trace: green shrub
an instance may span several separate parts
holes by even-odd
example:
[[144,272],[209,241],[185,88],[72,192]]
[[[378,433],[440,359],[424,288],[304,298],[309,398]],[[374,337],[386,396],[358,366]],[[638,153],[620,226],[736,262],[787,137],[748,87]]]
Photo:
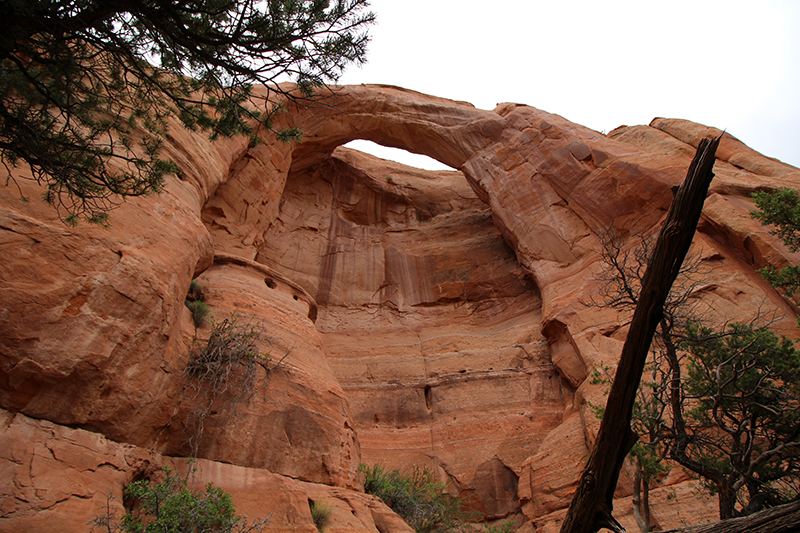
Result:
[[426,469],[415,468],[410,475],[402,474],[398,469],[385,473],[380,465],[374,465],[371,469],[362,463],[358,469],[365,474],[365,492],[379,497],[394,511],[399,515],[418,533],[445,532],[458,531],[464,528],[464,522],[468,517],[468,513],[461,511],[462,500],[447,493],[445,485],[436,479],[434,473]]
[[202,287],[196,279],[191,281],[184,303],[191,310],[193,320],[196,327],[204,326],[210,313],[210,307],[205,303],[205,296]]
[[325,504],[317,501],[309,500],[309,505],[313,521],[318,531],[322,532],[330,517],[333,509],[331,505]]
[[186,480],[165,467],[165,477],[161,482],[154,484],[149,480],[136,481],[125,487],[125,499],[138,505],[135,511],[124,514],[121,521],[117,523],[113,514],[107,509],[106,515],[97,517],[89,523],[93,528],[100,527],[109,532],[119,531],[130,533],[241,533],[259,531],[270,521],[267,519],[248,525],[247,519],[237,516],[229,494],[209,483],[203,492],[188,489]]
[[190,309],[195,326],[198,327],[205,325],[207,318],[210,313],[210,307],[202,301],[198,300],[194,300],[185,304]]
[[187,301],[205,301],[204,293],[202,287],[197,279],[193,279],[190,284],[188,292],[186,298]]

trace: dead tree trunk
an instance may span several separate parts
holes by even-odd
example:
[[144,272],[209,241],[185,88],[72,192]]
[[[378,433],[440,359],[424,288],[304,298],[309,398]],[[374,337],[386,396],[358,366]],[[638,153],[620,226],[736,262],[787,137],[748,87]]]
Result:
[[593,533],[603,528],[624,533],[624,529],[612,516],[613,496],[623,461],[637,438],[630,427],[632,408],[654,332],[663,314],[663,305],[691,244],[699,220],[710,183],[714,175],[712,171],[720,138],[712,140],[704,139],[699,145],[684,182],[677,191],[647,267],[642,283],[640,296],[624,346],[595,444],[561,529],[561,533]]
[[650,509],[649,504],[649,481],[645,478],[641,459],[637,457],[635,465],[635,471],[632,500],[634,516],[641,533],[648,533],[652,532],[652,526]]

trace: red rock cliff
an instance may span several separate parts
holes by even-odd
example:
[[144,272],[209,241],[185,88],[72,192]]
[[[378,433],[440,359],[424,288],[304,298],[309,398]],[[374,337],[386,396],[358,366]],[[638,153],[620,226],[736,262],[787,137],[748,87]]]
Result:
[[[198,482],[212,481],[233,493],[241,513],[256,517],[273,513],[272,531],[313,531],[307,500],[325,498],[335,506],[332,526],[339,531],[400,531],[404,525],[380,503],[359,493],[358,463],[382,462],[389,467],[429,466],[488,519],[521,514],[527,531],[557,528],[598,425],[585,402],[603,395],[585,380],[593,367],[618,358],[628,317],[583,305],[596,284],[599,232],[610,227],[627,236],[656,229],[672,198],[670,187],[681,181],[699,138],[721,132],[681,120],[656,119],[648,126],[622,127],[605,136],[529,106],[502,103],[494,112],[389,86],[339,87],[314,109],[291,109],[281,120],[304,131],[303,144],[282,144],[269,137],[253,148],[243,138],[211,143],[203,137],[174,127],[167,150],[183,171],[159,196],[130,199],[113,212],[110,228],[64,226],[45,204],[34,182],[17,180],[30,203],[23,203],[15,186],[0,187],[0,245],[4,249],[0,306],[0,402],[2,409],[2,530],[81,530],[112,494],[119,510],[122,486],[167,464],[181,469],[189,452],[191,402],[183,392],[182,372],[193,336],[207,337],[209,327],[196,330],[183,303],[190,280],[198,276],[216,319],[238,314],[266,330],[261,348],[282,362],[243,413],[233,420],[222,412],[208,415],[198,450]],[[759,309],[786,316],[781,325],[791,331],[795,309],[762,281],[754,269],[799,260],[748,216],[751,191],[781,186],[800,187],[800,170],[760,155],[726,134],[694,248],[709,267],[708,281],[696,299],[726,318],[747,317]],[[716,504],[692,496],[690,484],[675,474],[670,491],[656,492],[655,517],[664,526],[708,519]],[[432,156],[457,170],[437,173],[413,169],[338,147],[353,139],[366,139]],[[624,498],[617,503],[625,524],[634,527]],[[617,495],[624,497],[630,481],[623,478]],[[671,493],[690,496],[672,502]]]

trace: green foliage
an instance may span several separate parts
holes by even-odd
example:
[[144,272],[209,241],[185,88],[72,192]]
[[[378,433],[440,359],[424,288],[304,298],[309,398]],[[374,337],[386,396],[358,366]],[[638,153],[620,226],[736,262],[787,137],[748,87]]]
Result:
[[[690,353],[685,389],[691,407],[686,414],[687,424],[693,436],[687,451],[694,459],[719,478],[730,480],[732,490],[747,489],[750,502],[780,503],[798,495],[800,484],[800,355],[794,348],[791,340],[777,335],[769,330],[742,324],[730,324],[726,331],[718,331],[690,323],[687,332],[687,339],[681,346]],[[724,487],[716,482],[713,490],[720,490]]]
[[206,320],[210,313],[210,309],[208,305],[198,299],[187,303],[186,306],[190,309],[195,326],[198,327],[205,326]]
[[785,295],[792,298],[800,289],[800,266],[794,265],[789,265],[779,270],[777,270],[772,267],[765,267],[758,270],[764,279],[774,287],[782,288]]
[[136,511],[124,514],[120,523],[116,523],[115,517],[110,513],[104,516],[96,517],[90,524],[96,527],[101,527],[108,531],[121,531],[129,533],[240,533],[259,531],[269,522],[265,520],[248,525],[247,520],[237,516],[229,494],[209,483],[203,492],[188,489],[186,479],[178,476],[169,469],[165,467],[163,480],[155,484],[148,480],[135,481],[125,488],[125,498],[138,504]]
[[210,314],[210,309],[208,305],[204,303],[205,299],[204,293],[201,284],[196,280],[192,280],[185,299],[185,306],[190,309],[195,326],[198,327],[205,325],[207,319]]
[[331,505],[325,504],[320,502],[309,500],[309,503],[312,519],[318,531],[322,532],[330,517],[333,509]]
[[[162,144],[172,120],[190,129],[206,131],[213,138],[272,130],[275,116],[283,110],[286,99],[302,102],[313,96],[314,88],[336,80],[347,64],[364,62],[368,39],[363,29],[374,21],[374,14],[366,12],[367,0],[271,0],[263,3],[240,0],[204,0],[117,2],[94,0],[54,2],[47,0],[4,0],[0,5],[3,34],[0,40],[0,158],[7,168],[26,165],[36,180],[46,186],[45,200],[54,206],[67,223],[74,224],[81,218],[97,223],[106,223],[108,210],[121,198],[160,191],[166,175],[178,172],[175,163],[161,157]],[[299,130],[275,131],[284,140],[299,138]],[[277,81],[295,78],[297,89],[275,85]],[[268,84],[268,89],[253,90],[253,84]]]
[[753,193],[752,197],[757,209],[750,213],[752,217],[758,220],[764,225],[772,225],[777,227],[769,233],[779,237],[789,248],[793,252],[800,251],[800,195],[797,191],[784,187],[770,192],[760,191]]
[[[792,252],[800,251],[800,194],[796,191],[785,187],[771,192],[760,191],[753,193],[752,197],[757,209],[750,212],[751,216],[759,221],[764,225],[771,225],[776,227],[770,233],[779,237]],[[768,267],[758,270],[766,280],[774,286],[783,288],[787,296],[793,296],[800,288],[800,266],[791,265],[778,270]]]
[[447,494],[445,485],[436,479],[434,473],[426,469],[414,468],[411,474],[402,474],[398,469],[387,473],[377,464],[370,468],[361,463],[359,469],[365,476],[365,492],[379,497],[394,511],[399,515],[418,533],[460,531],[463,527],[467,514],[461,511],[462,500]]
[[516,529],[516,525],[511,521],[506,521],[501,524],[491,526],[487,526],[485,530],[486,533],[513,533]]

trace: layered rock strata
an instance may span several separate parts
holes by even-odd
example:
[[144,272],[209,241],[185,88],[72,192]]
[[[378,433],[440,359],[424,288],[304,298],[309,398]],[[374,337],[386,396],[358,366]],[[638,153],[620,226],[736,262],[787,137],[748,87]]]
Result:
[[[3,527],[9,530],[63,520],[63,532],[91,519],[109,489],[116,495],[139,474],[142,462],[180,466],[196,442],[202,477],[230,490],[244,511],[267,501],[275,513],[271,531],[306,531],[308,499],[333,497],[338,531],[400,531],[395,516],[359,493],[358,463],[379,461],[390,467],[428,466],[488,519],[517,515],[528,531],[553,529],[566,507],[598,424],[586,402],[601,403],[604,391],[586,379],[595,366],[616,362],[630,317],[584,305],[597,288],[599,234],[611,227],[632,245],[659,225],[700,138],[721,132],[681,120],[656,119],[648,126],[622,127],[605,136],[529,106],[502,104],[492,112],[390,86],[338,87],[315,108],[291,109],[279,119],[304,131],[303,144],[283,144],[268,136],[254,146],[241,138],[215,143],[174,126],[166,150],[183,171],[157,196],[130,199],[113,212],[110,228],[65,226],[40,198],[39,186],[19,175],[17,182],[30,203],[21,202],[14,184],[0,188],[0,245],[4,251],[0,285],[0,406],[8,412],[2,433],[4,485]],[[771,313],[782,331],[796,336],[795,307],[762,281],[754,269],[800,261],[749,216],[751,191],[800,185],[799,170],[758,154],[725,133],[720,144],[716,172],[694,247],[707,273],[694,297],[713,322]],[[263,385],[243,412],[209,411],[199,440],[191,422],[194,409],[183,370],[194,339],[207,340],[211,326],[195,328],[183,303],[191,278],[203,284],[216,321],[236,316],[266,331],[258,347],[280,365],[261,375]],[[456,169],[450,173],[414,170],[337,147],[357,138],[432,156]],[[661,514],[662,527],[675,526],[674,516],[697,517],[714,502],[665,496],[664,501],[682,512]],[[63,478],[81,479],[79,490],[64,490]],[[617,494],[624,498],[631,483],[624,475]]]

